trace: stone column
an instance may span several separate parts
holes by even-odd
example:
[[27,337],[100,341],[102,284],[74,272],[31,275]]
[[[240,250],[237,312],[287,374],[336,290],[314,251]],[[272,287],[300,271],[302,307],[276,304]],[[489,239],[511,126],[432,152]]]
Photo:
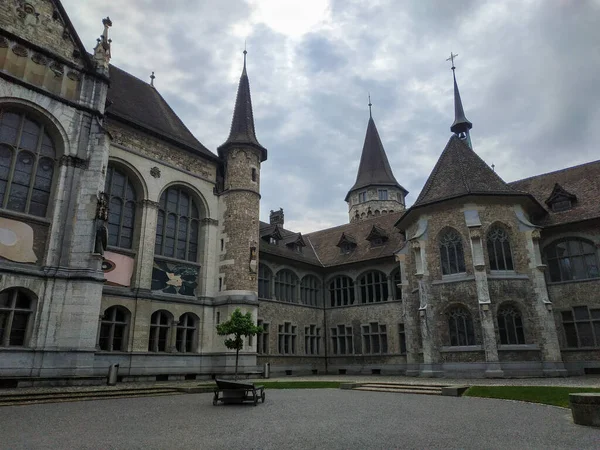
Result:
[[419,358],[418,356],[419,350],[416,337],[418,324],[418,320],[415,320],[414,311],[410,311],[410,298],[407,292],[409,287],[407,275],[407,266],[406,261],[409,250],[408,244],[400,253],[396,254],[396,259],[400,266],[401,282],[400,286],[402,290],[402,315],[404,326],[406,345],[406,370],[405,374],[408,376],[419,376]]
[[142,211],[141,230],[134,276],[134,286],[143,290],[151,290],[152,270],[154,263],[154,254],[159,203],[146,199],[141,202],[142,206]]
[[101,329],[102,319],[104,318],[104,314],[100,314],[99,317],[97,329],[96,347],[96,351],[100,351],[101,350],[99,342]]
[[386,278],[387,278],[388,294],[387,301],[395,300],[395,287],[393,281],[393,276],[391,275],[387,275]]
[[167,347],[168,352],[172,353],[177,352],[176,343],[178,321],[173,320],[171,323],[171,327],[169,331],[169,343]]

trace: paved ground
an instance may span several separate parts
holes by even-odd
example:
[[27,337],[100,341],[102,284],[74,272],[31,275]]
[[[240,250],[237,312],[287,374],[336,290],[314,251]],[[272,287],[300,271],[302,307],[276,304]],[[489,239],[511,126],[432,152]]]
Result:
[[212,406],[212,394],[185,395],[7,407],[0,408],[0,449],[70,449],[75,448],[98,449],[124,448],[131,449],[267,449],[438,449],[464,448],[485,449],[527,448],[536,449],[596,449],[600,447],[600,430],[573,425],[569,409],[501,400],[366,392],[331,389],[313,390],[267,390],[267,403],[257,405],[226,405]]

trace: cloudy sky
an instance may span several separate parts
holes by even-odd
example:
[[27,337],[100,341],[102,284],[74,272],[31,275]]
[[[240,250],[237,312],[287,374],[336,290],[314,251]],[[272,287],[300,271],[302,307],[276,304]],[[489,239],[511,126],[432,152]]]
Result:
[[227,138],[241,68],[244,39],[248,47],[248,67],[258,140],[270,151],[262,170],[261,218],[268,221],[269,210],[284,207],[287,228],[307,232],[348,222],[345,195],[355,180],[368,119],[367,92],[371,93],[374,118],[396,178],[410,193],[406,202],[413,203],[448,140],[453,117],[451,64],[445,60],[452,50],[456,54],[457,76],[467,117],[473,122],[472,139],[475,151],[508,182],[600,158],[600,0],[195,0],[62,0],[83,42],[91,49],[102,30],[101,18],[111,16],[112,63],[144,80],[155,70],[155,85],[198,139],[213,152]]

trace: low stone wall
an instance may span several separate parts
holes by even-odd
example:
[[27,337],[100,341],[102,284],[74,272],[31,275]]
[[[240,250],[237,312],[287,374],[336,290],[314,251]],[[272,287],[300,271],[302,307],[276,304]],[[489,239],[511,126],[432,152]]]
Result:
[[576,424],[587,426],[600,427],[600,393],[575,393],[569,394],[569,398],[573,419]]

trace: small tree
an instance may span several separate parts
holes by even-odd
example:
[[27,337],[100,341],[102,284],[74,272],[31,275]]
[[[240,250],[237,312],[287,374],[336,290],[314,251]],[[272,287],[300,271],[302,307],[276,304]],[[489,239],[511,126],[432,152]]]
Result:
[[229,349],[236,350],[235,379],[237,379],[239,351],[243,348],[243,337],[249,337],[263,332],[262,327],[255,325],[250,312],[243,314],[238,307],[232,314],[229,320],[218,325],[217,326],[217,334],[223,336],[233,336],[227,338],[225,341],[225,346]]

